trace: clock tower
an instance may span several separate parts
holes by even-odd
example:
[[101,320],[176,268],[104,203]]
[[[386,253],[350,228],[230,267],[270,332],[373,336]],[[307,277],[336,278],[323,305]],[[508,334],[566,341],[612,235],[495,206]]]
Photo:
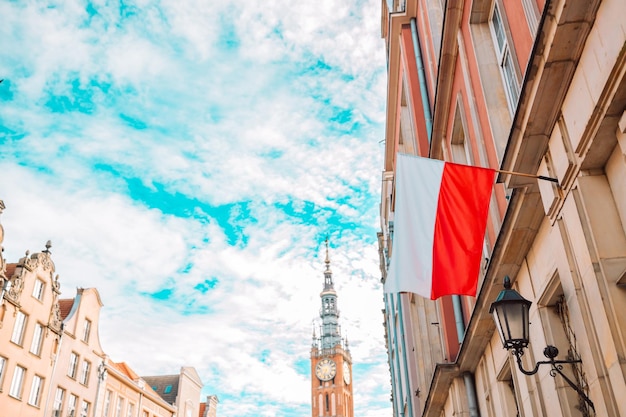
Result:
[[323,290],[320,294],[321,302],[320,316],[322,321],[319,331],[319,338],[314,328],[311,352],[311,385],[312,417],[353,417],[352,362],[347,340],[342,338],[340,328],[338,323],[339,313],[337,306],[337,294],[334,288],[328,252],[328,240],[326,240],[326,253]]

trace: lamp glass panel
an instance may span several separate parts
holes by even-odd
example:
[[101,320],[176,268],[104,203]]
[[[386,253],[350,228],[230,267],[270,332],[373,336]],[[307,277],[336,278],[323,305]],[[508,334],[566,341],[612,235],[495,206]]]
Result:
[[504,343],[505,347],[512,347],[521,343],[521,345],[526,346],[528,339],[528,306],[521,303],[517,304],[509,303],[499,305],[495,309],[500,320],[500,324],[504,338]]
[[506,347],[507,343],[506,342],[506,338],[504,332],[502,328],[500,319],[499,314],[500,312],[498,308],[494,308],[492,313],[495,324],[501,340],[504,347]]

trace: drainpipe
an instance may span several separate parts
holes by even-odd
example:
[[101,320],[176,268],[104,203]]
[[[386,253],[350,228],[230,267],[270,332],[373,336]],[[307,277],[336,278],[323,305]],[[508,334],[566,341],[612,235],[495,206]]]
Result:
[[422,103],[424,111],[424,116],[426,124],[428,143],[431,143],[433,119],[426,81],[425,73],[417,29],[416,21],[415,17],[410,19],[412,37],[418,73]]
[[454,313],[458,340],[460,345],[463,341],[465,333],[465,327],[462,306],[461,301],[461,297],[458,295],[453,295],[452,297]]
[[409,364],[407,354],[407,346],[405,337],[406,333],[404,326],[403,309],[403,304],[401,294],[398,294],[398,304],[399,310],[400,326],[403,350],[403,358],[405,366],[405,375],[404,375],[407,387],[406,393],[407,397],[408,415],[407,417],[413,417],[412,394],[411,386],[411,382],[409,376]]
[[[397,409],[398,414],[400,417],[404,417],[404,395],[402,381],[402,377],[399,354],[398,349],[396,349],[396,353],[395,357],[396,361],[396,367],[397,371],[396,375],[398,379],[398,387],[399,393],[395,401]],[[395,346],[399,346],[398,330],[394,325],[393,328],[394,331],[393,336]],[[400,299],[400,294],[397,294],[397,304],[398,312],[397,314],[401,317],[402,312],[401,308]],[[392,302],[392,310],[395,315],[396,303],[393,299],[393,295],[391,296]]]
[[478,408],[477,401],[476,389],[475,387],[473,374],[467,372],[463,374],[465,384],[469,409],[469,417],[480,417],[480,413]]
[[[465,385],[469,409],[469,417],[480,417],[480,413],[477,404],[477,395],[473,375],[468,372],[463,374]],[[455,320],[458,338],[460,343],[464,340],[465,330],[463,314],[461,302],[461,297],[455,294],[452,298],[454,310]]]

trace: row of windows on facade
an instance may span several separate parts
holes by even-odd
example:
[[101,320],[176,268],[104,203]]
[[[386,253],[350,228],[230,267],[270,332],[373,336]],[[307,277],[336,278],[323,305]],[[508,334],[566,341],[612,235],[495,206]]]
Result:
[[[24,381],[28,370],[19,364],[16,364],[14,370],[9,391],[9,395],[18,400],[22,399]],[[45,377],[34,374],[28,399],[28,404],[35,406],[40,406],[41,393],[44,385]],[[70,359],[70,362],[67,374],[71,379],[76,379],[77,372],[80,359],[79,355],[72,351]],[[88,385],[91,368],[91,363],[85,359],[82,363],[79,379],[80,383],[86,386]],[[8,359],[0,355],[0,388],[3,383],[8,366]],[[75,410],[77,401],[77,396],[71,395],[69,404],[73,410]],[[88,413],[89,402],[83,401],[83,408],[86,407],[85,413]],[[34,349],[31,346],[31,352],[37,354]]]
[[[28,316],[21,311],[17,311],[16,318],[10,341],[18,346],[22,346],[28,321]],[[45,326],[38,322],[34,325],[33,336],[30,347],[30,353],[40,356]],[[76,379],[76,373],[79,361],[79,355],[72,351],[70,359],[70,366],[68,372],[68,376]],[[80,381],[82,384],[87,385],[89,373],[91,365],[88,361],[84,361],[83,363]],[[82,342],[88,343],[91,327],[91,320],[85,319],[83,326]]]
[[[27,369],[19,365],[16,365],[11,382],[9,393],[10,396],[18,400],[22,400],[24,379],[26,379]],[[41,399],[45,381],[43,377],[39,375],[34,375],[31,386],[27,404],[36,407],[41,407]],[[61,413],[61,408],[65,395],[65,389],[57,387],[53,409],[54,411],[54,417],[60,417]],[[79,401],[78,395],[70,394],[67,407],[68,411],[67,416],[72,417],[76,415],[76,411]],[[80,410],[80,417],[87,417],[91,406],[90,402],[82,399]],[[4,379],[5,370],[7,367],[7,359],[0,356],[0,384]]]
[[[325,394],[324,397],[319,393],[318,400],[318,405],[320,406],[318,409],[318,416],[321,417],[325,416],[336,415],[336,400],[335,393],[329,394]],[[346,395],[344,399],[344,404],[348,405],[348,398]],[[339,406],[342,403],[340,395],[338,400]],[[349,412],[349,407],[344,411]]]
[[[28,320],[28,315],[18,310],[11,338],[10,341],[22,347],[25,330]],[[30,352],[36,355],[40,354],[43,331],[46,326],[40,323],[36,323],[35,328],[35,332],[32,340]],[[36,280],[33,290],[32,296],[38,300],[43,302],[43,297],[45,286],[42,280]],[[92,322],[88,319],[84,319],[81,338],[83,342],[88,343],[91,331]]]
[[[22,348],[28,326],[29,316],[21,311],[17,311],[10,341],[14,344]],[[8,395],[18,400],[22,400],[23,396],[24,383],[27,373],[27,369],[19,364],[16,364],[14,370]],[[45,379],[43,376],[35,374],[33,377],[27,404],[37,407],[40,405]],[[37,321],[34,326],[29,352],[37,356],[41,355],[45,325]],[[80,358],[77,353],[72,351],[67,375],[76,380]],[[83,360],[78,381],[84,385],[88,385],[91,368],[91,362]],[[33,288],[32,297],[42,302],[45,292],[45,283],[37,278]],[[65,390],[59,387],[56,392],[54,406],[55,416],[60,416],[61,405],[65,396]],[[85,344],[89,342],[92,324],[89,319],[85,319],[83,323],[81,339]],[[68,400],[68,416],[74,416],[79,402],[79,397],[71,393]],[[0,356],[0,389],[4,382],[9,363],[6,357]],[[88,416],[90,407],[90,401],[82,400],[80,408],[80,416]]]
[[[67,398],[67,405],[65,404],[66,394],[66,390],[61,387],[57,387],[55,393],[52,409],[53,413],[53,417],[60,417],[64,415],[68,417],[72,417],[76,416],[77,407],[79,403],[79,397],[71,392]],[[127,403],[124,397],[118,395],[114,415],[110,414],[113,395],[112,390],[107,390],[104,398],[103,417],[135,417],[135,404],[129,401]],[[10,396],[18,400],[22,400],[23,386],[27,371],[23,366],[16,365],[13,375],[9,392]],[[41,407],[41,400],[45,379],[39,375],[35,375],[33,378],[30,391],[28,398],[28,404],[37,407]],[[72,353],[68,375],[73,378],[75,375],[79,358],[75,353]],[[84,361],[82,369],[80,382],[85,384],[88,380],[91,365],[88,361]],[[80,417],[88,417],[91,407],[91,403],[83,399],[80,403]],[[0,356],[0,385],[4,379],[5,370],[7,366],[7,359]],[[150,415],[147,410],[143,410],[142,417],[149,417]],[[169,384],[166,388],[166,393],[172,390]],[[66,413],[62,414],[65,408]]]

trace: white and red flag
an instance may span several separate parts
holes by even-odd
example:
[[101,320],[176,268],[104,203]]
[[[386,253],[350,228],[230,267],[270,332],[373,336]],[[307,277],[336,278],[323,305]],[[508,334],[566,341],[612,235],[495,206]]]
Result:
[[412,292],[433,300],[445,295],[466,295],[475,296],[476,292],[490,199],[496,170],[407,155],[398,153],[396,165],[394,224],[392,250],[388,274],[384,287],[385,293]]

